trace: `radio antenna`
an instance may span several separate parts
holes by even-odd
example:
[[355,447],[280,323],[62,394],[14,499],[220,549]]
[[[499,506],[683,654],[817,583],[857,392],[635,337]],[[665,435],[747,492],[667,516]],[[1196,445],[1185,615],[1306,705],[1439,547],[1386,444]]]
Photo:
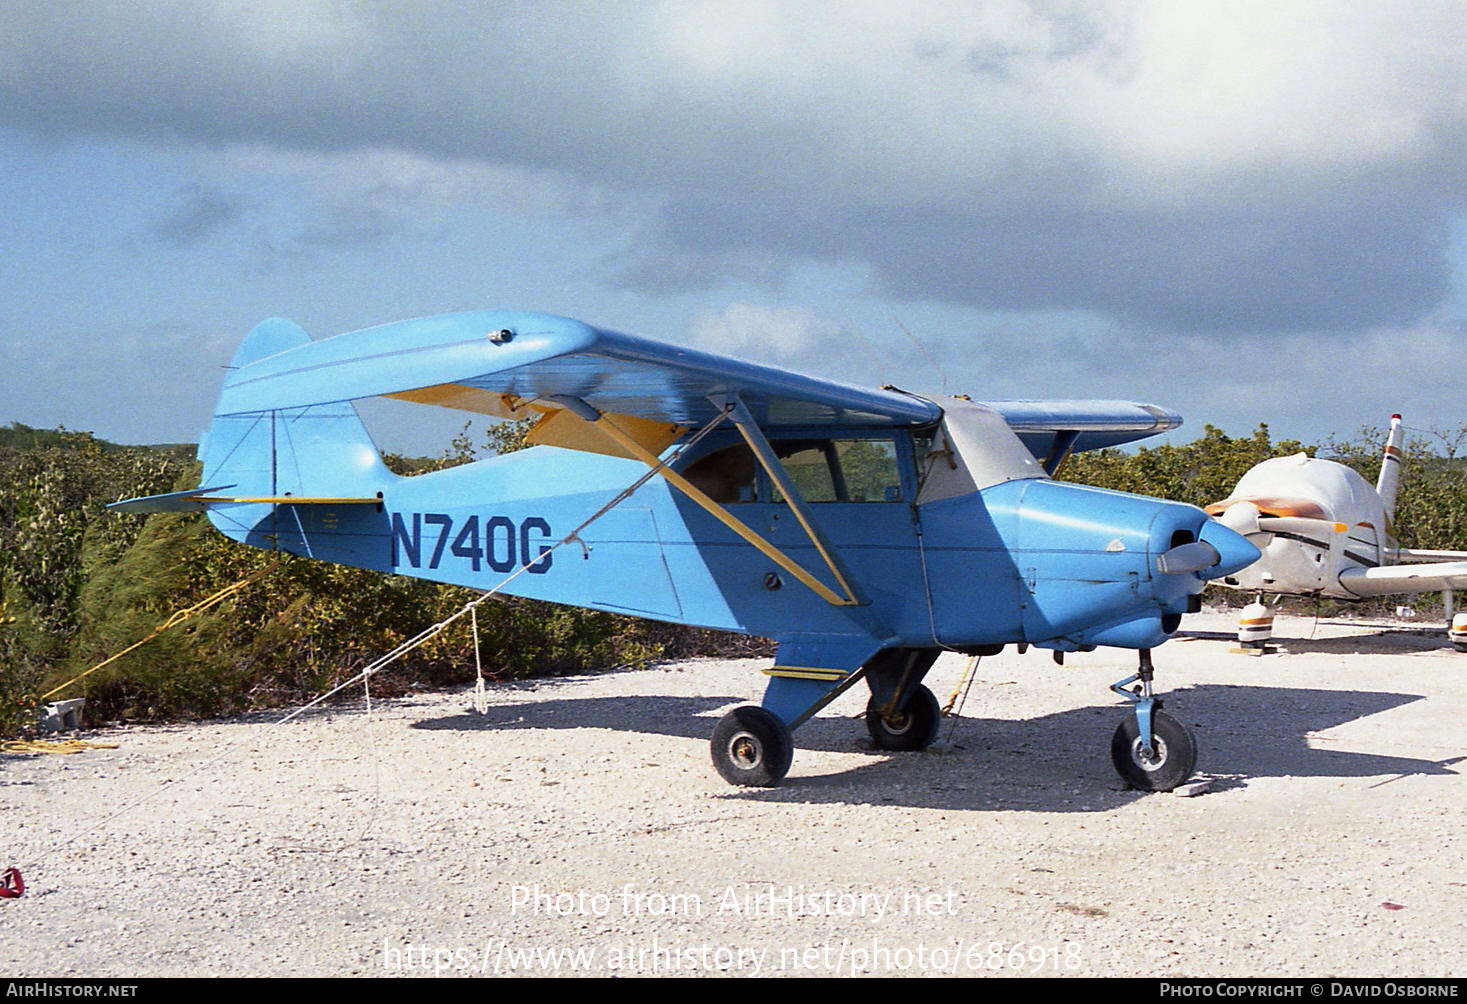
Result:
[[907,328],[897,316],[892,316],[891,320],[912,343],[938,374],[941,394],[947,396],[948,392],[945,372],[921,342]]

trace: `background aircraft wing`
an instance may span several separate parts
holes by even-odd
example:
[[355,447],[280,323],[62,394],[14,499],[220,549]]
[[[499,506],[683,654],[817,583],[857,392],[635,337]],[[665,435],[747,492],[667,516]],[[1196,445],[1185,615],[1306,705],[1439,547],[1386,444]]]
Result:
[[1057,401],[1041,400],[983,402],[989,407],[999,412],[1033,455],[1053,474],[1065,457],[1072,453],[1121,445],[1174,429],[1183,424],[1180,414],[1153,405],[1122,401],[1098,400]]
[[1409,549],[1401,548],[1392,552],[1394,559],[1399,562],[1408,563],[1450,562],[1467,561],[1467,551]]
[[1339,577],[1340,586],[1360,598],[1397,594],[1427,592],[1451,589],[1467,589],[1467,560],[1426,564],[1403,564],[1346,570]]

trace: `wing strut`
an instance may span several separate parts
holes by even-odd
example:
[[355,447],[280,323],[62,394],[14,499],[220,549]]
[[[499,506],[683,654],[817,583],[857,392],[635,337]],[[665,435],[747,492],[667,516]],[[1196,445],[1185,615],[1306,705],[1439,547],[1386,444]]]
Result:
[[[725,508],[667,466],[638,442],[608,414],[598,412],[583,400],[576,399],[574,404],[561,394],[553,399],[565,407],[566,411],[607,435],[632,456],[651,467],[668,482],[828,603],[835,606],[855,606],[860,605],[837,572],[837,577],[847,595],[840,596],[805,569],[735,517]],[[816,546],[824,557],[827,552],[817,542]]]
[[852,604],[865,605],[866,600],[855,591],[831,548],[820,533],[805,501],[774,452],[772,447],[740,398],[735,394],[724,400],[714,399],[716,403],[732,408],[730,416],[745,440],[773,482],[780,490],[810,540]]
[[1055,478],[1059,470],[1070,456],[1079,437],[1079,432],[1075,430],[1056,431],[1048,453],[1041,462],[1047,474]]

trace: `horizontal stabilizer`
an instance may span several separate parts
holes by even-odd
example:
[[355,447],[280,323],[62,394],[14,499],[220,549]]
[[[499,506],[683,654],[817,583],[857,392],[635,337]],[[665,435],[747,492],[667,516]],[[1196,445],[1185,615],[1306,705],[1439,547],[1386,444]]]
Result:
[[128,499],[106,505],[109,510],[126,513],[141,514],[172,512],[192,512],[205,510],[213,499],[206,497],[210,493],[222,491],[235,487],[233,484],[213,487],[201,487],[178,492]]
[[381,504],[381,495],[369,497],[316,497],[285,495],[279,496],[222,496],[209,494],[235,487],[231,485],[212,488],[199,488],[178,492],[119,501],[108,505],[108,509],[119,512],[141,514],[202,511],[214,506],[237,504],[324,505]]

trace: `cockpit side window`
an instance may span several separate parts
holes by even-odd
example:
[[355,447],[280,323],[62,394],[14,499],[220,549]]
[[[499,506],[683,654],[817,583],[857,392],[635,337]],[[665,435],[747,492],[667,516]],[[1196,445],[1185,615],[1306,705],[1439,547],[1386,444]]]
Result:
[[[783,468],[804,500],[810,503],[838,501],[840,497],[837,481],[839,470],[832,462],[831,442],[827,440],[776,441],[773,446]],[[773,485],[772,500],[778,502],[784,501],[784,495]]]
[[[777,440],[773,445],[783,467],[806,502],[900,502],[904,498],[896,443],[890,439],[853,439]],[[783,495],[773,486],[771,496],[774,501],[783,501]]]
[[[903,502],[916,475],[909,470],[904,480],[902,465],[913,466],[911,451],[891,435],[831,438],[806,434],[797,438],[775,439],[770,444],[783,469],[807,503],[849,502],[854,503]],[[724,442],[679,471],[692,485],[719,504],[749,503],[758,501],[783,503],[785,499],[745,441]]]
[[896,502],[902,500],[901,480],[896,445],[891,439],[836,440],[834,444],[838,454],[848,501],[855,502]]

